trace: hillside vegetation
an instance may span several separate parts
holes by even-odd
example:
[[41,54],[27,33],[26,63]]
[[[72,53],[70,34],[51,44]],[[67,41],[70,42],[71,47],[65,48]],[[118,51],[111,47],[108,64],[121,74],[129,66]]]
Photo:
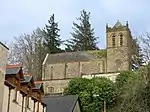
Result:
[[150,112],[150,106],[149,108],[150,102],[150,65],[148,65],[136,71],[128,71],[120,73],[117,78],[115,83],[108,79],[104,78],[96,78],[90,79],[78,78],[72,79],[69,83],[68,87],[65,90],[65,94],[69,94],[78,95],[81,101],[81,105],[83,112],[101,112],[103,111],[104,101],[106,101],[106,104],[107,112]]

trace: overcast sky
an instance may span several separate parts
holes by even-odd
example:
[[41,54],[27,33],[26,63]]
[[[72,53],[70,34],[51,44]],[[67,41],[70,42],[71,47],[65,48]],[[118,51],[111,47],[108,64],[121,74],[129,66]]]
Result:
[[72,22],[77,20],[75,18],[80,16],[80,11],[83,9],[87,10],[87,11],[91,12],[91,19],[92,27],[95,28],[95,35],[99,37],[99,47],[104,48],[105,46],[105,27],[107,22],[111,26],[115,24],[117,20],[120,20],[124,25],[126,21],[129,21],[129,24],[133,35],[138,35],[145,32],[150,32],[150,1],[148,0],[1,0],[0,7],[0,41],[5,42],[9,42],[13,41],[13,37],[17,37],[22,34],[31,32],[38,27],[43,28],[52,13],[54,13],[56,17],[56,21],[60,22],[59,23],[60,33],[62,39],[67,39],[71,37],[70,33],[72,30]]

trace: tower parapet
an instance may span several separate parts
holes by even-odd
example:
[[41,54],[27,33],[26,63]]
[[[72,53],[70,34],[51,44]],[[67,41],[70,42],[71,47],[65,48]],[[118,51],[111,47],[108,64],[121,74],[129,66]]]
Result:
[[128,20],[125,25],[122,25],[120,21],[118,20],[116,24],[112,27],[109,26],[107,22],[106,27],[106,32],[112,32],[116,31],[129,30],[129,27]]

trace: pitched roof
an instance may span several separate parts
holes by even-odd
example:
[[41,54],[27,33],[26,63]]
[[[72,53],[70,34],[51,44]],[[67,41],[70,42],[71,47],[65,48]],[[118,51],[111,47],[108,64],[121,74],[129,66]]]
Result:
[[34,86],[33,90],[41,90],[43,93],[44,95],[43,83],[40,82],[42,81],[37,81],[39,82],[35,82],[35,88]]
[[0,43],[1,45],[5,47],[5,48],[9,50],[9,48],[1,42]]
[[67,96],[45,96],[43,99],[44,102],[47,106],[46,112],[73,112],[74,106],[75,108],[76,103],[78,100],[78,96],[74,95],[69,95]]
[[27,82],[27,83],[31,81],[33,77],[33,76],[28,75],[24,75],[24,80],[21,82]]
[[42,85],[40,84],[35,84],[35,87],[32,89],[40,89]]
[[17,68],[6,68],[6,74],[9,75],[14,74],[14,75],[18,73],[19,72],[21,68],[19,67],[15,67]]
[[94,52],[93,51],[95,52],[99,52],[100,51],[100,52],[104,50],[91,50],[91,51],[87,51],[73,52],[60,53],[54,54],[50,54],[48,57],[47,61],[50,65],[51,64],[59,63],[72,62],[87,61],[95,59],[97,59],[97,57],[90,52]]
[[113,26],[116,28],[118,28],[123,26],[119,20],[118,20],[116,24]]

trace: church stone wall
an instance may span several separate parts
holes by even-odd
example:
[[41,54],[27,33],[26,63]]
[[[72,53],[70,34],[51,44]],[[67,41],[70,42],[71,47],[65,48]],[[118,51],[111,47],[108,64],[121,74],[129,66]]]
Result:
[[46,77],[42,79],[46,81],[44,81],[45,89],[44,87],[46,94],[48,91],[49,87],[53,87],[54,89],[54,93],[57,93],[63,91],[64,87],[66,87],[67,86],[70,79],[73,78],[77,77],[81,77],[81,74],[86,74],[101,73],[105,72],[106,66],[106,59],[103,59],[99,60],[92,61],[80,62],[64,63],[58,64],[54,64],[46,65],[45,68],[45,74],[42,76]]
[[[69,63],[67,61],[63,63],[65,64],[54,64],[52,70],[50,69],[46,71],[50,71],[45,74],[48,75],[53,74],[53,78],[58,80],[49,80],[50,84],[55,88],[58,89],[56,88],[62,87],[68,83],[67,80],[76,77],[82,77],[83,75],[98,74],[106,76],[106,73],[112,73],[122,71],[130,70],[131,68],[131,59],[132,53],[131,55],[132,43],[132,36],[128,26],[128,23],[126,23],[126,26],[121,24],[119,21],[115,24],[115,26],[111,28],[111,27],[106,26],[106,44],[107,56],[100,57],[96,55],[96,58],[91,59],[90,57],[89,60],[90,61],[84,61],[83,63],[83,59],[79,60],[72,60],[75,62]],[[112,75],[114,81],[115,77],[114,74],[112,74]],[[63,82],[58,79],[62,78]],[[67,79],[66,80],[66,81],[63,80]]]
[[53,74],[52,79],[60,79],[64,78],[65,72],[65,64],[63,63],[59,63],[61,64],[53,64],[52,67],[52,76]]
[[106,64],[106,60],[104,59],[100,60],[90,61],[85,62],[81,62],[81,70],[82,74],[90,74],[97,73],[101,73],[105,72]]
[[66,66],[66,77],[69,78],[79,77],[80,75],[80,62],[75,62],[71,63],[67,63]]
[[98,73],[100,70],[100,64],[99,63],[94,61],[95,62],[90,61],[88,62],[82,62],[81,67],[82,65],[82,74],[87,74]]
[[52,88],[55,90],[51,93],[62,93],[63,92],[65,87],[67,87],[68,83],[70,80],[69,79],[65,79],[63,80],[58,80],[44,81],[43,83],[44,87],[45,91],[44,89],[45,94],[50,93],[50,90],[48,89]]
[[126,47],[122,48],[110,49],[106,50],[108,51],[107,56],[108,54],[107,61],[107,72],[112,72],[121,71],[125,71],[130,69],[130,59],[129,61],[130,57],[130,52],[128,48]]

